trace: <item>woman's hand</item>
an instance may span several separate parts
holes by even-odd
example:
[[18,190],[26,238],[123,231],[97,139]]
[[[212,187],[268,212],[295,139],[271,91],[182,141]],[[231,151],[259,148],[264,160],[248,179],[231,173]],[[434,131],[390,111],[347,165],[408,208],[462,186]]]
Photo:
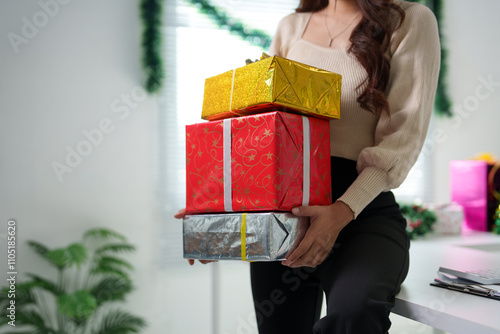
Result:
[[186,208],[184,208],[180,209],[175,215],[174,213],[174,218],[179,219],[183,219],[185,217],[186,213]]
[[[200,263],[205,264],[212,262],[217,262],[217,260],[198,260]],[[187,260],[190,265],[194,265],[195,261],[196,260],[190,259]]]
[[312,267],[316,267],[324,261],[332,249],[335,242],[340,232],[354,217],[353,213],[349,206],[341,201],[338,201],[333,204],[328,206],[307,206],[297,207],[292,210],[292,213],[297,216],[306,216],[310,217],[310,225],[303,239],[295,249],[286,256],[286,260],[282,261],[282,264],[291,267],[299,267],[303,266]]
[[[182,219],[185,217],[186,213],[186,209],[184,208],[182,209],[180,209],[175,215],[174,213],[174,218],[178,219]],[[218,262],[215,260],[199,260],[200,263],[205,264],[212,262]],[[187,260],[190,265],[194,265],[195,261],[196,260],[190,259]]]

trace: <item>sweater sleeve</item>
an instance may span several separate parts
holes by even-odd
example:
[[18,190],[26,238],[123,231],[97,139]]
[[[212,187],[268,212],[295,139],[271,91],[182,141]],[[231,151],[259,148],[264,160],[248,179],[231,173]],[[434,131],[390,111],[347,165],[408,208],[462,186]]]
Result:
[[425,6],[418,4],[412,4],[405,9],[406,15],[404,23],[393,35],[390,46],[391,58],[391,72],[386,94],[391,110],[391,116],[383,112],[378,121],[375,131],[374,146],[363,149],[358,157],[357,166],[359,176],[355,181],[339,199],[348,205],[353,211],[355,217],[377,196],[382,192],[399,187],[416,161],[424,143],[433,107],[440,65],[440,47],[437,23],[434,14]]

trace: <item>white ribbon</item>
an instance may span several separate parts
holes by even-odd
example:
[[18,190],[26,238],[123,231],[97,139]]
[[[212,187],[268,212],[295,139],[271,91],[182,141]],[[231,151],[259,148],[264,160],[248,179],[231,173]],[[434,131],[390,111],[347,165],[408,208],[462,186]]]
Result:
[[223,175],[224,197],[224,210],[227,212],[233,212],[232,203],[232,189],[231,162],[231,119],[223,119]]
[[[232,190],[231,161],[231,119],[223,119],[223,175],[224,197],[224,210],[227,212],[233,212],[232,203]],[[303,189],[302,206],[309,206],[310,194],[310,144],[311,140],[310,135],[310,128],[309,119],[305,116],[301,116],[302,120],[303,134]]]
[[310,129],[309,120],[306,116],[302,116],[303,136],[303,191],[302,206],[309,206],[310,194],[310,135]]

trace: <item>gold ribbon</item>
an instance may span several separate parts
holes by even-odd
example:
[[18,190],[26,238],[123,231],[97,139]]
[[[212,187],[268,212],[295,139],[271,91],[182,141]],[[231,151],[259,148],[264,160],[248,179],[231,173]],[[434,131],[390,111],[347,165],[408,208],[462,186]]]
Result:
[[500,163],[496,163],[491,169],[488,176],[488,185],[490,193],[498,200],[500,200],[500,193],[495,188],[494,179],[497,172],[500,168]]
[[241,257],[243,261],[246,261],[246,213],[243,213],[241,219]]

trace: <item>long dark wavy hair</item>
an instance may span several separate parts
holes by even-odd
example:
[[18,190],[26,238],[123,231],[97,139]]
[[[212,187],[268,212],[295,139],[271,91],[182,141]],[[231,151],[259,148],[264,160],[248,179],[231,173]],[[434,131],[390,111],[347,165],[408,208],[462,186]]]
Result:
[[[351,44],[347,52],[354,55],[360,64],[364,67],[368,74],[366,78],[358,87],[358,89],[362,86],[366,84],[365,90],[358,96],[357,101],[363,108],[377,115],[385,111],[390,115],[390,108],[386,97],[384,93],[388,84],[390,73],[390,61],[383,55],[388,49],[393,32],[401,26],[405,18],[405,11],[391,0],[356,0],[362,12],[363,17],[360,22],[354,29],[349,39]],[[315,12],[325,8],[328,4],[330,0],[301,0],[296,12]],[[397,26],[394,26],[394,15],[399,15],[399,22]]]

